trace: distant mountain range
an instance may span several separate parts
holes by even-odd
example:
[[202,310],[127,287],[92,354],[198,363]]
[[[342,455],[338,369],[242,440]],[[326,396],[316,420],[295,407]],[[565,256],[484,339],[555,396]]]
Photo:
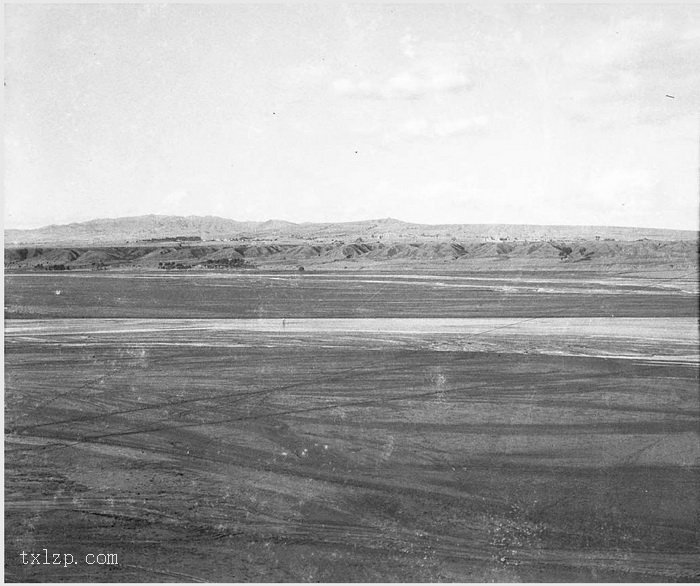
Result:
[[670,241],[698,239],[698,233],[694,231],[646,228],[587,226],[510,225],[506,224],[443,224],[437,225],[409,223],[391,218],[341,223],[296,223],[279,220],[270,220],[262,222],[244,222],[212,216],[180,216],[149,215],[143,216],[93,220],[84,222],[50,226],[27,230],[5,229],[5,246],[44,245],[130,244],[159,240],[191,239],[205,241],[273,241],[284,242],[307,241],[382,241],[386,242],[411,240],[424,241],[447,240],[457,241],[522,240],[529,241],[581,239],[588,240],[617,240],[630,241],[642,239]]

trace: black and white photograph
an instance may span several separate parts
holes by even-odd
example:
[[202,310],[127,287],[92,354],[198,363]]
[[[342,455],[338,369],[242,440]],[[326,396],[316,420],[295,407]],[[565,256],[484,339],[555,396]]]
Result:
[[700,581],[700,375],[698,254],[700,221],[700,3],[471,3],[149,2],[3,2],[4,466],[4,581],[8,583],[660,583]]

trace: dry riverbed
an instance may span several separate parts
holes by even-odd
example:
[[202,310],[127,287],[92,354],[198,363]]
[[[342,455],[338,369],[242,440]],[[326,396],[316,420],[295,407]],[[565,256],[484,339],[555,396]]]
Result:
[[[344,299],[351,319],[304,315],[314,308],[309,296],[303,312],[257,319],[193,318],[169,307],[176,320],[143,314],[178,297],[165,285],[155,299],[144,298],[140,316],[62,317],[55,300],[80,290],[80,280],[55,284],[33,277],[37,295],[29,294],[26,282],[9,280],[8,296],[15,305],[48,307],[56,319],[11,319],[6,322],[5,560],[7,580],[76,581],[686,581],[698,579],[700,472],[697,317],[685,307],[683,291],[669,293],[679,303],[636,318],[587,315],[527,315],[528,292],[508,293],[524,314],[486,318],[442,314],[439,294],[427,293],[429,315],[403,319],[357,315],[347,283],[335,284],[323,300]],[[284,296],[295,287],[287,282],[249,290],[237,283],[244,307],[258,294],[265,307],[291,307]],[[21,552],[71,552],[80,563],[64,566],[22,564]],[[117,553],[117,565],[85,564],[86,554]],[[211,290],[186,293],[220,309],[224,304]],[[387,302],[419,287],[389,284]],[[604,293],[606,301],[633,308],[624,293]],[[105,295],[109,288],[89,281],[84,294]],[[629,294],[668,303],[667,292],[640,293]],[[120,294],[137,298],[126,285]]]

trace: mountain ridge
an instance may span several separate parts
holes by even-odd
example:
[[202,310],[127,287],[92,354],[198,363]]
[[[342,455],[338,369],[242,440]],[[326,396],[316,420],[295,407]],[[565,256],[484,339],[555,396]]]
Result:
[[319,241],[368,239],[380,241],[416,239],[433,241],[437,239],[474,241],[503,240],[540,240],[580,238],[593,239],[637,240],[646,238],[652,240],[698,240],[698,231],[657,228],[642,228],[611,226],[588,226],[517,224],[418,224],[391,218],[338,222],[307,222],[299,223],[278,219],[259,221],[241,221],[215,216],[181,216],[151,214],[147,215],[97,219],[66,224],[55,224],[33,229],[4,229],[5,246],[30,245],[126,243],[182,237],[197,238],[203,241],[228,240],[315,240]]

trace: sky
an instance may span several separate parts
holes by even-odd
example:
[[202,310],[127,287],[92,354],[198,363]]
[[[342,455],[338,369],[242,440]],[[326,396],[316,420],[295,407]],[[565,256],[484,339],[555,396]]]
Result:
[[582,5],[354,4],[259,4],[5,4],[4,226],[22,228],[142,214],[215,215],[239,220],[346,221],[391,217],[418,223],[488,223],[605,225],[698,229],[700,142],[700,5]]

